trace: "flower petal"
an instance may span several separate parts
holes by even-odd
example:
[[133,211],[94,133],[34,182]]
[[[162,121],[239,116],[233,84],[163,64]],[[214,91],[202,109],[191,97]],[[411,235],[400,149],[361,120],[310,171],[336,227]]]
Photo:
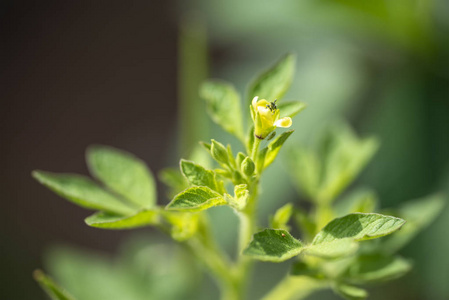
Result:
[[256,110],[256,108],[258,100],[258,96],[255,96],[252,101],[252,105],[255,110]]
[[292,124],[292,119],[289,117],[284,117],[284,118],[277,120],[274,124],[274,126],[279,127],[287,128],[291,126]]

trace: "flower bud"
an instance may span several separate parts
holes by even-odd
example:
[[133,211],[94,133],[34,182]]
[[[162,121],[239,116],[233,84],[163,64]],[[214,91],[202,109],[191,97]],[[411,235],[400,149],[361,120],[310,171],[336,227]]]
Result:
[[246,157],[243,161],[241,167],[241,171],[248,177],[252,176],[254,173],[255,169],[255,165],[251,158],[250,157]]

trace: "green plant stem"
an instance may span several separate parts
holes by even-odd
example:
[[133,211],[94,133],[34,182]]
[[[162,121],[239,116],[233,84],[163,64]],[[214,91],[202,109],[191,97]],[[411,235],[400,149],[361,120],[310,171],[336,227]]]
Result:
[[209,229],[210,228],[208,220],[204,217],[200,225],[200,229],[197,235],[186,241],[186,246],[197,259],[199,261],[207,268],[219,286],[223,300],[240,300],[236,286],[238,282],[235,275],[235,266],[230,262],[228,258],[220,249],[217,245]]
[[253,146],[251,150],[251,159],[256,163],[257,154],[258,152],[261,141],[259,138],[255,137],[254,140]]
[[327,283],[325,281],[319,280],[304,276],[288,276],[281,280],[262,300],[287,300],[294,299],[296,300],[303,299],[312,293],[320,289],[323,289],[327,287]]

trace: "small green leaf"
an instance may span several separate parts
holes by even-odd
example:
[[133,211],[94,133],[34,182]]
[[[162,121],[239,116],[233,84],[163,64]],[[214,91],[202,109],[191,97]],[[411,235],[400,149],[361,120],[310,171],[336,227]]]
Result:
[[398,278],[402,276],[410,270],[412,266],[410,262],[407,260],[398,256],[386,256],[378,254],[372,255],[364,255],[357,257],[357,259],[351,263],[349,267],[342,276],[344,280],[354,284],[362,284],[385,281]]
[[41,287],[47,294],[52,300],[75,300],[75,298],[69,294],[69,293],[54,282],[51,278],[46,275],[40,270],[34,270],[33,275],[34,279],[38,282]]
[[71,174],[59,174],[41,171],[33,171],[32,176],[41,183],[62,197],[82,207],[89,209],[96,209],[103,210],[123,215],[128,215],[133,213],[135,209],[124,203],[100,187],[87,177]]
[[264,261],[281,262],[291,258],[299,254],[303,249],[303,244],[298,240],[291,236],[290,233],[284,230],[276,229],[266,229],[253,235],[253,239],[249,245],[244,251],[243,253],[256,259]]
[[261,99],[265,99],[269,101],[282,98],[285,93],[289,88],[292,82],[295,70],[296,57],[292,54],[288,54],[282,58],[273,66],[257,77],[252,83],[249,88],[249,103],[256,95]]
[[308,105],[302,102],[284,102],[277,105],[277,107],[281,113],[282,117],[288,117],[292,118],[293,117],[304,110],[307,106]]
[[249,191],[247,189],[247,185],[245,184],[239,184],[241,185],[236,185],[234,188],[234,197],[231,196],[227,194],[225,194],[225,198],[229,205],[240,211],[244,209],[246,206],[249,195]]
[[336,240],[348,238],[359,241],[377,238],[390,234],[402,227],[405,222],[403,219],[374,213],[353,213],[340,218],[337,218],[328,223],[315,237],[312,243],[314,245],[319,245],[319,244],[332,242]]
[[211,140],[211,154],[214,159],[220,164],[229,166],[230,164],[228,154],[226,147],[222,144],[214,140]]
[[199,142],[201,146],[205,149],[210,152],[211,148],[211,144],[205,143],[207,142],[201,142],[203,141]]
[[275,229],[283,229],[288,230],[290,229],[288,225],[287,224],[289,221],[293,213],[293,204],[291,203],[287,203],[276,211],[271,221],[271,227]]
[[199,186],[207,186],[213,190],[217,191],[217,186],[214,172],[206,169],[199,165],[194,163],[194,162],[182,159],[180,162],[181,171],[186,178],[192,185]]
[[144,210],[140,211],[133,215],[124,217],[113,214],[103,212],[99,212],[94,214],[90,216],[85,219],[85,223],[90,226],[93,227],[105,229],[132,229],[146,226],[159,224],[160,218],[158,211],[152,210]]
[[86,155],[89,167],[92,174],[103,182],[109,188],[127,199],[141,208],[150,208],[154,206],[157,200],[155,182],[152,174],[144,162],[131,154],[121,150],[106,146],[95,145],[88,148]]
[[236,168],[236,161],[235,161],[231,145],[229,143],[226,148],[227,150],[228,156],[228,160],[230,164],[233,168]]
[[319,192],[316,197],[318,201],[325,203],[329,203],[337,197],[357,176],[371,159],[378,149],[379,142],[374,138],[359,139],[348,126],[341,124],[334,124],[328,131],[324,137],[320,146],[320,158],[323,169],[320,184]]
[[191,212],[204,210],[214,206],[224,205],[226,202],[222,196],[216,192],[205,186],[199,187],[193,187],[186,190],[176,195],[174,199],[165,207],[169,210],[190,211]]
[[336,284],[338,285],[334,286],[334,291],[338,294],[344,298],[348,300],[361,300],[365,299],[369,296],[368,295],[367,291],[358,287],[348,285],[344,284]]
[[268,149],[267,154],[265,159],[264,168],[268,167],[275,159],[284,143],[288,138],[294,131],[295,130],[290,130],[283,133],[274,140],[268,145]]
[[200,96],[206,101],[208,112],[213,121],[223,127],[225,130],[239,138],[240,140],[244,140],[243,134],[242,115],[241,109],[240,96],[232,85],[228,83],[217,81],[205,81],[200,88]]

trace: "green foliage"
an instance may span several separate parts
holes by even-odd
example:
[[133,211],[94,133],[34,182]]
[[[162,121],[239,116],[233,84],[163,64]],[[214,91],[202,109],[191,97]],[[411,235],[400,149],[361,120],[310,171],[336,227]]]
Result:
[[314,245],[334,242],[335,240],[348,238],[359,241],[377,238],[390,234],[403,226],[405,222],[404,220],[399,218],[372,213],[367,214],[365,213],[353,213],[340,218],[335,219],[328,224],[317,234],[312,243]]
[[445,205],[445,198],[443,194],[435,194],[423,198],[407,202],[396,211],[392,213],[407,220],[407,225],[396,235],[394,239],[390,238],[385,241],[382,246],[383,251],[390,253],[395,253],[411,241],[417,234],[428,226],[431,222],[435,220],[442,211]]
[[77,299],[90,300],[113,299],[127,299],[138,300],[155,299],[174,300],[187,298],[191,299],[195,297],[194,291],[202,278],[198,268],[186,252],[178,246],[169,244],[153,235],[144,235],[135,237],[121,245],[118,255],[113,258],[103,253],[88,252],[84,250],[62,247],[51,248],[45,260],[48,269],[62,285],[68,288]]
[[156,189],[154,179],[152,174],[143,161],[128,153],[111,147],[96,145],[88,148],[86,156],[91,173],[113,191],[139,206],[139,208],[150,208],[154,206],[156,202]]
[[198,187],[189,188],[175,196],[173,200],[165,207],[169,210],[175,210],[192,212],[204,210],[214,206],[224,205],[226,202],[223,197],[223,196],[216,192],[205,186]]
[[287,203],[276,211],[274,215],[271,219],[271,227],[277,229],[283,229],[288,230],[290,229],[288,225],[287,224],[289,221],[293,213],[293,204],[291,203]]
[[300,241],[292,237],[289,232],[279,229],[267,229],[255,234],[249,246],[245,249],[244,254],[263,261],[280,262],[291,258],[297,255],[302,251],[303,245]]
[[150,225],[155,225],[160,224],[161,220],[159,212],[154,210],[144,210],[140,211],[133,215],[124,217],[119,215],[103,212],[99,212],[94,214],[90,216],[85,219],[86,224],[92,227],[107,229],[132,229]]
[[334,287],[334,291],[338,294],[344,298],[348,300],[362,300],[367,298],[368,297],[368,293],[363,289],[357,287],[344,284],[338,284]]
[[36,270],[33,274],[34,279],[39,283],[42,288],[52,300],[75,300],[68,292],[56,284],[51,278],[46,275],[40,270]]
[[181,160],[180,163],[181,172],[186,178],[190,183],[191,185],[198,186],[205,186],[210,188],[213,190],[218,191],[217,184],[215,178],[215,174],[213,171],[207,170],[203,167],[190,161],[185,160]]
[[347,282],[354,284],[364,284],[391,280],[400,277],[406,273],[411,269],[411,263],[407,260],[398,256],[387,256],[379,254],[373,254],[369,255],[361,255],[356,258],[341,277]]
[[[444,204],[444,197],[438,194],[409,203],[387,215],[375,213],[379,203],[373,191],[356,189],[350,193],[343,193],[360,173],[377,150],[378,143],[375,138],[358,138],[349,127],[341,124],[334,125],[328,130],[315,148],[294,145],[287,160],[289,170],[298,189],[311,203],[300,208],[291,202],[279,208],[270,219],[271,228],[257,232],[257,210],[261,178],[266,168],[273,163],[294,130],[288,130],[276,136],[276,126],[288,127],[291,122],[275,124],[280,115],[293,117],[307,106],[301,102],[284,102],[277,105],[264,102],[256,109],[251,105],[253,123],[245,140],[240,96],[232,85],[217,81],[208,81],[201,86],[200,95],[205,100],[211,118],[243,143],[245,150],[234,156],[232,147],[212,139],[210,144],[201,141],[185,159],[181,159],[178,169],[169,168],[162,170],[159,177],[169,188],[170,203],[164,208],[156,204],[157,197],[153,175],[143,161],[124,151],[105,146],[91,146],[87,152],[87,160],[91,174],[105,185],[103,187],[84,176],[36,171],[32,174],[38,181],[66,199],[84,208],[98,210],[84,220],[88,226],[112,230],[120,230],[154,226],[188,249],[181,257],[165,248],[157,250],[157,246],[140,246],[128,251],[125,258],[114,265],[110,262],[77,253],[57,253],[52,259],[53,270],[77,297],[84,300],[114,299],[185,299],[197,277],[195,265],[198,261],[218,283],[224,299],[237,300],[243,299],[245,284],[254,260],[281,262],[296,257],[291,272],[264,299],[294,299],[303,297],[315,290],[332,287],[336,293],[347,299],[365,299],[368,292],[357,286],[399,278],[411,269],[411,262],[394,254],[437,216]],[[271,101],[282,97],[292,82],[296,56],[288,54],[257,78],[249,87],[249,98],[256,96]],[[217,206],[230,206],[239,219],[238,256],[233,262],[219,247],[212,234],[210,221],[205,210]],[[36,279],[53,299],[73,299],[42,272],[36,272]],[[291,218],[295,221],[301,236],[301,241],[289,234]],[[284,195],[284,191],[278,189],[276,200]],[[254,128],[259,132],[256,138]]]
[[269,143],[268,148],[264,163],[264,168],[268,167],[274,161],[278,154],[281,148],[285,142],[290,136],[294,131],[295,130],[290,130],[283,133],[274,140]]
[[86,177],[72,174],[58,174],[41,171],[34,171],[32,174],[35,179],[59,195],[80,206],[89,209],[97,209],[119,214],[123,215],[127,215],[134,212],[135,210],[131,204],[128,205],[102,188]]
[[200,96],[206,101],[209,115],[218,124],[222,126],[225,130],[234,135],[243,141],[244,140],[241,109],[240,96],[232,85],[221,81],[207,81],[200,87]]
[[[308,197],[316,202],[330,203],[352,182],[375,153],[378,147],[378,141],[374,138],[358,139],[350,129],[340,124],[331,127],[326,133],[315,151],[299,148],[292,152],[291,158],[296,167],[292,169],[293,175],[301,188]],[[301,172],[296,170],[304,170]]]
[[245,184],[239,184],[241,185],[236,185],[234,188],[234,197],[231,196],[227,194],[225,194],[225,198],[228,204],[239,211],[243,210],[246,207],[249,196],[249,192],[247,189],[247,185]]
[[282,58],[273,66],[257,77],[250,85],[248,95],[248,102],[250,102],[253,97],[258,96],[262,99],[266,99],[269,101],[282,98],[291,85],[295,71],[296,56],[292,54],[288,54]]

